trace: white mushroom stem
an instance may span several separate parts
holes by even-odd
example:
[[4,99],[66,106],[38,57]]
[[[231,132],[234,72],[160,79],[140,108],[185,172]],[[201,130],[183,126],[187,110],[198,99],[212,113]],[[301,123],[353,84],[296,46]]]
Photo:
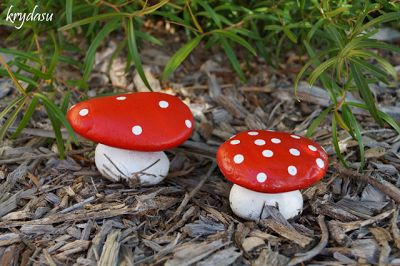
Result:
[[266,218],[267,213],[263,210],[265,205],[276,206],[285,219],[290,219],[301,213],[303,206],[303,199],[299,190],[282,193],[262,193],[253,191],[235,184],[231,189],[229,198],[232,211],[237,215],[242,218],[255,221]]
[[165,153],[161,151],[155,152],[145,152],[123,149],[107,146],[103,144],[98,144],[95,151],[95,163],[100,173],[108,179],[115,182],[125,180],[130,184],[134,186],[141,185],[143,186],[156,184],[160,182],[167,176],[169,169],[169,160]]

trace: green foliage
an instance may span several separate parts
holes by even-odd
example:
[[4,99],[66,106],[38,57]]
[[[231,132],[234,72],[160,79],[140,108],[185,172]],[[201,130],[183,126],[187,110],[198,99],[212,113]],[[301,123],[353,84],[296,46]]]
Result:
[[[55,133],[59,152],[63,155],[64,145],[61,135],[61,126],[65,127],[72,137],[76,138],[65,117],[70,95],[59,91],[59,85],[71,87],[80,92],[83,99],[88,88],[87,83],[93,68],[96,52],[115,33],[123,36],[109,62],[109,68],[117,55],[124,54],[128,57],[127,70],[133,65],[147,87],[152,90],[145,76],[139,52],[144,44],[164,45],[159,39],[141,30],[145,20],[163,20],[175,26],[179,32],[186,34],[187,40],[172,56],[162,72],[162,80],[167,81],[196,47],[219,49],[224,52],[232,67],[242,81],[246,79],[245,70],[239,62],[260,56],[273,66],[280,64],[283,53],[291,49],[300,54],[307,54],[309,59],[295,80],[295,86],[304,77],[311,84],[318,82],[327,90],[332,102],[310,125],[307,135],[311,136],[320,123],[329,117],[332,117],[332,134],[333,144],[340,160],[344,163],[344,158],[340,153],[338,141],[338,127],[344,129],[358,142],[360,158],[364,162],[364,149],[361,137],[361,128],[351,108],[367,109],[376,122],[382,125],[387,124],[400,132],[398,123],[378,109],[368,84],[379,81],[389,84],[397,78],[397,73],[387,60],[383,59],[375,50],[387,50],[400,53],[400,48],[369,38],[382,23],[399,23],[400,5],[395,1],[378,0],[373,2],[339,0],[333,1],[276,1],[268,0],[264,1],[218,0],[214,1],[194,0],[159,1],[151,4],[147,1],[114,0],[110,1],[84,1],[60,0],[52,1],[6,1],[1,4],[0,24],[12,30],[8,37],[11,48],[0,48],[0,52],[12,56],[12,60],[6,62],[1,58],[0,76],[8,76],[13,80],[21,96],[10,103],[0,114],[0,119],[7,118],[0,131],[0,141],[6,134],[7,130],[16,120],[19,113],[25,110],[16,131],[12,136],[16,137],[28,123],[35,110],[43,107],[47,112]],[[16,30],[11,22],[5,20],[8,9],[12,4],[17,12],[31,12],[36,4],[42,12],[52,12],[54,20],[50,23],[26,22],[20,30]],[[57,67],[62,64],[81,70],[82,76],[73,80],[64,80],[54,74]],[[348,92],[358,92],[364,102],[348,103],[345,96]],[[82,47],[77,40],[86,39],[87,47]],[[76,60],[76,55],[82,55],[83,62]],[[24,40],[16,43],[12,40]]]

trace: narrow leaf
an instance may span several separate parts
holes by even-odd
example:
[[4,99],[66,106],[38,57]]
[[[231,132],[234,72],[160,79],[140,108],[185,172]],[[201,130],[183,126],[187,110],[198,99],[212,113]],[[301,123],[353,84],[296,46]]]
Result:
[[220,38],[221,44],[232,66],[236,72],[239,76],[239,77],[243,82],[245,79],[245,77],[240,66],[240,64],[232,48],[229,44],[227,40],[223,37],[221,36]]
[[351,64],[350,67],[350,71],[360,94],[363,99],[368,107],[368,109],[370,113],[377,123],[382,124],[382,121],[378,114],[378,111],[376,106],[374,97],[372,93],[369,88],[368,84],[360,70],[358,66]]
[[170,59],[166,65],[163,72],[162,76],[162,80],[167,80],[171,75],[179,66],[186,58],[192,51],[194,48],[198,46],[204,35],[200,35],[195,38],[191,40],[179,49]]
[[133,61],[134,61],[136,70],[147,88],[151,91],[152,91],[152,89],[145,75],[141,60],[138,49],[136,41],[136,37],[133,25],[133,20],[128,18],[127,23],[127,28],[128,44],[129,52],[132,57]]

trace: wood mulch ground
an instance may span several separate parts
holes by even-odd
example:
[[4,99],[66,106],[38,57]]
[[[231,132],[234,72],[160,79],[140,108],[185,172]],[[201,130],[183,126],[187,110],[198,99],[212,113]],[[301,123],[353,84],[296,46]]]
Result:
[[[311,122],[329,102],[326,92],[318,87],[300,86],[298,102],[293,95],[292,78],[299,68],[298,57],[288,53],[286,64],[274,70],[266,66],[261,60],[245,66],[250,77],[245,85],[239,82],[220,52],[204,53],[200,47],[176,73],[166,92],[177,95],[189,105],[195,117],[195,131],[190,140],[180,147],[166,151],[172,163],[168,178],[157,186],[133,188],[121,183],[112,183],[100,176],[93,164],[94,143],[82,140],[79,147],[69,144],[67,160],[60,160],[57,155],[50,124],[43,110],[38,110],[29,126],[17,140],[7,139],[0,147],[0,265],[150,265],[154,264],[179,265],[295,265],[303,262],[309,265],[400,265],[399,207],[400,203],[400,138],[393,129],[378,127],[367,113],[355,111],[362,125],[367,161],[365,171],[357,173],[358,144],[340,130],[340,146],[351,165],[347,170],[339,165],[331,146],[330,120],[323,122],[314,137],[330,154],[330,167],[323,181],[301,192],[305,198],[303,214],[291,220],[285,221],[273,207],[266,208],[269,217],[258,222],[248,222],[236,217],[229,208],[228,196],[231,184],[224,179],[215,164],[214,154],[217,147],[234,134],[247,129],[275,129],[304,135]],[[143,87],[134,71],[124,73],[124,57],[117,57],[107,74],[109,58],[116,42],[111,40],[98,54],[90,84],[90,97],[112,91],[135,91]],[[177,43],[164,50],[148,46],[141,52],[149,79],[156,90],[161,89],[158,79],[162,68]],[[381,107],[396,118],[400,117],[400,91],[380,85],[373,88]],[[77,74],[75,69],[60,68],[56,77],[66,79]],[[9,92],[0,98],[2,108],[16,93],[11,87]],[[79,95],[75,89],[72,100],[77,102]],[[60,83],[60,90],[68,90],[64,85]],[[6,87],[8,81],[2,80],[2,87]]]

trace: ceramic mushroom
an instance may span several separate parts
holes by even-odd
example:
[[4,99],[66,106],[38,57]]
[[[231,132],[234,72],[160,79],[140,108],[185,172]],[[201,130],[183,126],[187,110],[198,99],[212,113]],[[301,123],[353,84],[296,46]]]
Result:
[[126,94],[96,98],[81,102],[71,107],[67,114],[67,118],[74,130],[83,137],[99,143],[95,151],[95,163],[98,169],[103,176],[113,181],[125,180],[132,185],[150,185],[157,184],[165,178],[169,169],[169,159],[163,151],[178,146],[190,137],[193,129],[193,116],[189,108],[177,97],[163,93],[153,92],[139,92],[141,93]]
[[263,210],[265,205],[277,206],[282,215],[287,219],[294,217],[302,211],[303,199],[299,190],[307,188],[322,178],[326,172],[328,165],[328,156],[320,145],[309,139],[288,133],[263,130],[254,130],[239,133],[221,145],[217,152],[217,163],[224,176],[234,184],[231,190],[229,199],[231,208],[236,215],[245,219],[254,220],[264,218]]

